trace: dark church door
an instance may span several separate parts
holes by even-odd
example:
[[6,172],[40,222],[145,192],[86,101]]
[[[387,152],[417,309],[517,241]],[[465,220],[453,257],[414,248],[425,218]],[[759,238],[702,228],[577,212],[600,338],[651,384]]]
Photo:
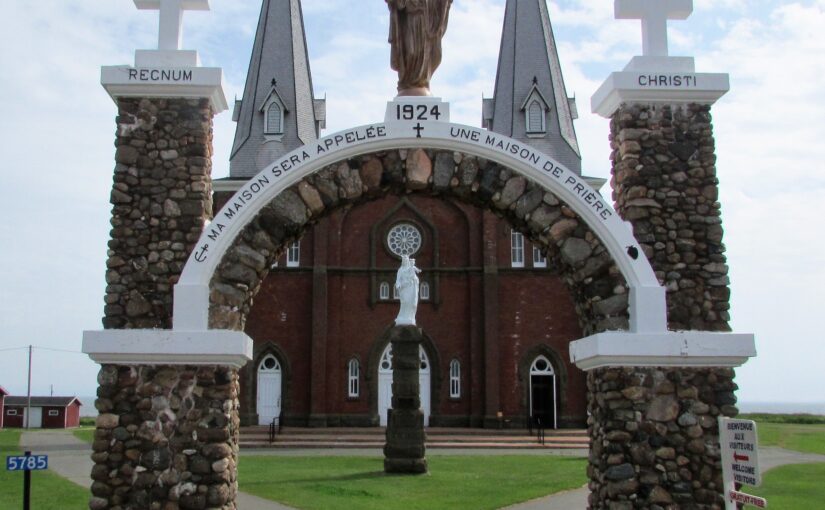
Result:
[[543,356],[538,356],[531,367],[530,374],[530,414],[533,426],[539,426],[543,428],[556,428],[556,379],[554,371],[551,364],[548,359]]

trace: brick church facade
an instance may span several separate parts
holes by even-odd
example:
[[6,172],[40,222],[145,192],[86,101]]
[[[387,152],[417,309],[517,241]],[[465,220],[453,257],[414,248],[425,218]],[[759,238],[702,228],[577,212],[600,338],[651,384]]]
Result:
[[[401,255],[411,255],[422,272],[417,322],[427,338],[421,352],[422,403],[428,426],[521,427],[540,421],[546,428],[584,426],[586,419],[586,377],[569,361],[568,342],[583,336],[572,294],[554,266],[528,239],[490,211],[447,199],[419,194],[378,198],[340,209],[325,217],[278,257],[256,296],[244,330],[254,341],[254,359],[241,370],[242,424],[267,424],[278,418],[282,424],[318,426],[384,426],[391,393],[391,356],[386,335],[399,309],[393,286]],[[233,118],[238,124],[230,162],[230,177],[215,182],[214,211],[219,210],[245,180],[291,150],[316,140],[326,123],[326,101],[314,99],[300,0],[264,0],[243,99],[236,102]],[[572,122],[576,117],[575,101],[567,98],[545,0],[507,0],[494,98],[483,100],[483,127],[532,145],[581,175],[581,160]],[[319,173],[319,190],[325,178],[336,181],[336,190],[362,186],[362,164]],[[604,182],[588,179],[597,189]],[[438,165],[424,156],[423,164]],[[539,189],[533,199],[545,199]]]

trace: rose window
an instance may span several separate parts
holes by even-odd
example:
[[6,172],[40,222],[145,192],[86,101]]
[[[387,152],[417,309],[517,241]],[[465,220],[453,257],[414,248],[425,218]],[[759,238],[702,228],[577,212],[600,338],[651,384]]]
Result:
[[392,253],[399,257],[406,255],[410,256],[418,252],[421,247],[422,241],[422,237],[420,232],[414,225],[407,223],[401,223],[391,228],[387,237],[387,243],[389,248]]

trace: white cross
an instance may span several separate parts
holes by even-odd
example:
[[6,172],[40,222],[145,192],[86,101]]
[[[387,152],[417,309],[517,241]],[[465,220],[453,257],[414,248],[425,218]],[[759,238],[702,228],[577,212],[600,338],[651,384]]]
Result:
[[159,10],[159,25],[158,50],[180,50],[182,41],[182,23],[183,11],[188,10],[208,11],[210,9],[209,4],[209,0],[134,0],[136,7],[142,10]]
[[682,20],[688,18],[693,10],[693,0],[615,0],[614,9],[616,19],[642,19],[643,56],[668,56],[667,20],[672,19]]

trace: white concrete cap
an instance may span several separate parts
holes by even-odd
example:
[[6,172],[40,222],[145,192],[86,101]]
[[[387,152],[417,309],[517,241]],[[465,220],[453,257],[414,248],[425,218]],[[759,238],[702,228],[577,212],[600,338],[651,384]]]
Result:
[[591,111],[609,119],[623,103],[632,104],[713,104],[730,90],[729,75],[722,73],[696,73],[672,71],[668,70],[656,71],[613,72],[591,98]]
[[218,68],[188,67],[176,68],[137,68],[126,66],[103,66],[101,70],[101,84],[115,101],[120,97],[154,97],[177,98],[209,98],[216,114],[229,109],[224,91],[222,70]]
[[83,336],[83,352],[89,355],[92,360],[101,364],[145,365],[221,365],[239,368],[252,359],[252,340],[244,332],[224,330],[194,331],[148,330],[105,330],[101,331],[84,331]]
[[737,367],[756,355],[754,335],[695,331],[686,331],[659,333],[635,333],[620,331],[602,332],[570,343],[570,360],[581,369],[587,371],[599,368],[627,366],[647,367],[651,366],[674,367]]

